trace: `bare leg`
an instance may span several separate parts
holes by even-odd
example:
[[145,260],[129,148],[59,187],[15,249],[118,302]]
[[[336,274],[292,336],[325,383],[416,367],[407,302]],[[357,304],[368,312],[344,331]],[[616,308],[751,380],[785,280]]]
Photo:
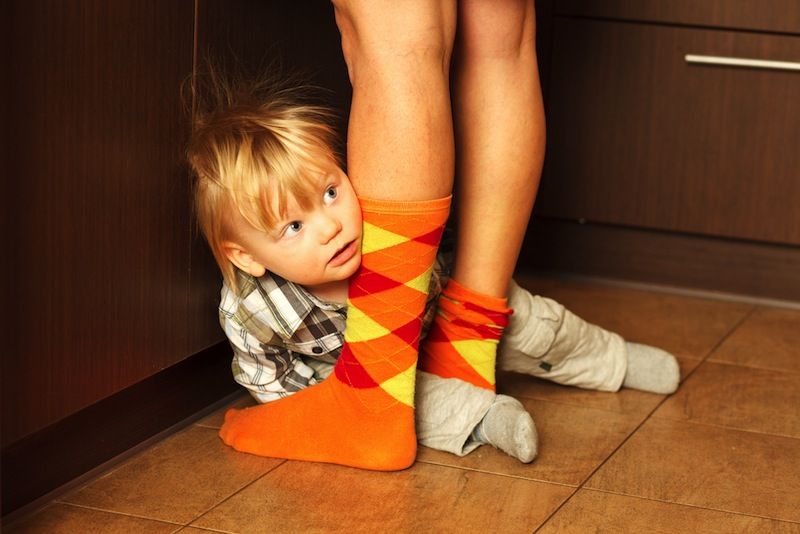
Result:
[[336,20],[342,35],[342,45],[353,89],[353,95],[348,137],[348,170],[357,193],[362,197],[398,200],[425,200],[441,198],[452,193],[454,153],[449,88],[449,67],[456,22],[455,2],[438,0],[368,0],[356,1],[334,0]]
[[321,383],[283,399],[245,410],[229,412],[220,433],[224,441],[238,450],[266,456],[327,462],[379,470],[404,469],[413,463],[417,451],[414,425],[414,392],[418,340],[430,274],[449,207],[454,155],[447,80],[455,21],[455,5],[437,0],[340,0],[334,6],[353,88],[348,154],[349,171],[360,197],[364,224],[361,267],[350,280],[344,344],[333,374]]
[[455,74],[454,97],[458,167],[457,204],[459,233],[453,279],[480,293],[496,296],[505,296],[518,256],[538,187],[544,154],[545,124],[535,47],[535,18],[533,2],[528,0],[459,0],[458,31],[454,61]]
[[453,275],[439,299],[439,310],[422,350],[421,368],[439,376],[463,380],[494,391],[496,348],[510,313],[505,298],[537,191],[544,151],[544,118],[535,50],[535,20],[532,0],[458,0],[458,30],[454,52],[454,107],[458,177],[456,181],[458,236]]

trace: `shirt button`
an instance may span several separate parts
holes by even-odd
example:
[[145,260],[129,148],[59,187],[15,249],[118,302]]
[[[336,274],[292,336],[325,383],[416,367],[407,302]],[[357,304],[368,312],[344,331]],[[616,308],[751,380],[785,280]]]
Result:
[[312,352],[315,354],[321,354],[323,351],[324,350],[320,347],[317,346],[312,348]]

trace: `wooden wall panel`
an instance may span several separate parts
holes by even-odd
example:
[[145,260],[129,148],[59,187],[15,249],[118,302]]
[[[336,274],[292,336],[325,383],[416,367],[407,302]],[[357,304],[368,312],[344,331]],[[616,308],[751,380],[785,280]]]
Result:
[[521,273],[544,271],[555,273],[571,273],[580,275],[720,292],[800,303],[800,247],[720,239],[702,236],[646,230],[622,226],[584,223],[535,216],[529,228],[520,258],[518,269]]
[[181,158],[187,123],[182,119],[179,86],[192,67],[194,1],[131,0],[63,2],[52,0],[16,1],[6,7],[12,34],[9,122],[17,192],[11,206],[16,222],[12,330],[19,345],[3,363],[3,444],[12,442],[155,373],[187,356],[187,317],[190,225],[187,197],[187,174]]

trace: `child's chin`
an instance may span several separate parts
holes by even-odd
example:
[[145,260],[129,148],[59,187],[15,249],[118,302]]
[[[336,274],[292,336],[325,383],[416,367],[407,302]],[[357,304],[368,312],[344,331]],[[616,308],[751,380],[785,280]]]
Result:
[[359,261],[355,262],[353,266],[348,268],[341,273],[342,279],[348,279],[354,275],[357,271],[360,265],[360,259],[359,257]]

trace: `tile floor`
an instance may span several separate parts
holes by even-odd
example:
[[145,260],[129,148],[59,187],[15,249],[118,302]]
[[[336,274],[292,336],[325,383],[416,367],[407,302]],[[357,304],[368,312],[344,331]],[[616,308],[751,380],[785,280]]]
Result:
[[[520,375],[502,375],[498,389],[520,398],[533,415],[540,435],[540,457],[525,466],[487,446],[462,459],[423,447],[413,468],[397,473],[376,473],[335,466],[263,458],[232,452],[216,436],[223,410],[208,416],[35,513],[6,526],[8,532],[78,533],[101,532],[142,533],[263,532],[681,532],[800,532],[800,311],[558,280],[532,279],[523,282],[534,291],[558,299],[584,318],[617,331],[628,339],[662,346],[678,356],[684,379],[679,391],[669,397],[630,390],[612,394],[563,387]],[[232,404],[249,405],[249,398],[241,397]]]

